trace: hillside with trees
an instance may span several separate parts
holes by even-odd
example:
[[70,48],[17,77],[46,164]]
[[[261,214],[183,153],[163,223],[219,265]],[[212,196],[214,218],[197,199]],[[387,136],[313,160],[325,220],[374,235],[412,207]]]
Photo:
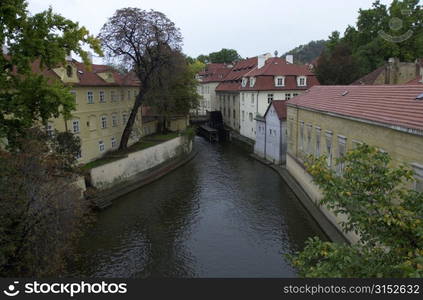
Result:
[[289,51],[283,55],[283,57],[287,55],[293,55],[294,57],[294,62],[300,64],[304,64],[313,62],[313,60],[317,59],[325,49],[326,45],[326,41],[324,40],[319,40],[317,41],[312,41],[307,44],[303,45],[301,45]]

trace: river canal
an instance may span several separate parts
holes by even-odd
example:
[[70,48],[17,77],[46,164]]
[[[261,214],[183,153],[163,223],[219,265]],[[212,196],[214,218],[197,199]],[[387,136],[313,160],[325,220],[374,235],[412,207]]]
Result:
[[99,213],[95,225],[89,229],[80,246],[80,259],[72,273],[76,276],[126,278],[167,277],[294,277],[297,273],[290,265],[284,255],[300,249],[308,237],[317,235],[324,238],[322,232],[298,201],[287,185],[273,170],[251,158],[245,150],[234,144],[211,144],[200,138],[195,138],[195,147],[199,152],[195,159],[161,179],[149,185],[116,200],[111,207]]

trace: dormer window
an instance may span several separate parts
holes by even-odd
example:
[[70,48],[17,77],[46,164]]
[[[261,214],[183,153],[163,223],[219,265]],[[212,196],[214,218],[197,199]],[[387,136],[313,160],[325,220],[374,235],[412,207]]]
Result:
[[253,87],[255,85],[255,81],[256,81],[255,77],[251,77],[250,80],[250,87]]
[[245,78],[242,78],[242,87],[246,87],[247,83],[247,78],[243,77]]
[[297,79],[297,85],[300,86],[306,86],[307,84],[306,76],[299,76]]
[[275,77],[275,86],[280,87],[285,86],[285,77],[283,76],[277,76],[279,77]]
[[66,68],[66,73],[68,77],[72,77],[73,75],[73,71],[72,66],[68,65]]

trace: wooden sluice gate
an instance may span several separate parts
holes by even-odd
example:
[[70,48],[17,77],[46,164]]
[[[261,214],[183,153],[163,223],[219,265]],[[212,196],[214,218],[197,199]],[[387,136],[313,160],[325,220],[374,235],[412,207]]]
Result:
[[220,111],[208,112],[208,120],[207,124],[200,125],[197,130],[197,134],[204,137],[211,142],[219,142],[231,139],[230,138],[230,131],[225,128],[224,125],[222,115]]

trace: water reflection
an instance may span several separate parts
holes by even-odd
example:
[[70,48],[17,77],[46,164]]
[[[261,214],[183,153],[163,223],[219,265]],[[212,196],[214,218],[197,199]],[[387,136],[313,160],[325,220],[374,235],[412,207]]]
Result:
[[295,277],[295,270],[285,261],[283,254],[290,253],[301,248],[308,237],[316,235],[323,237],[319,229],[304,210],[286,185],[274,171],[250,158],[246,152],[233,145],[211,145],[201,139],[196,139],[196,144],[199,154],[193,161],[150,185],[116,200],[113,206],[99,214],[98,221],[83,240],[80,249],[82,260],[73,273],[78,276],[116,277]]

